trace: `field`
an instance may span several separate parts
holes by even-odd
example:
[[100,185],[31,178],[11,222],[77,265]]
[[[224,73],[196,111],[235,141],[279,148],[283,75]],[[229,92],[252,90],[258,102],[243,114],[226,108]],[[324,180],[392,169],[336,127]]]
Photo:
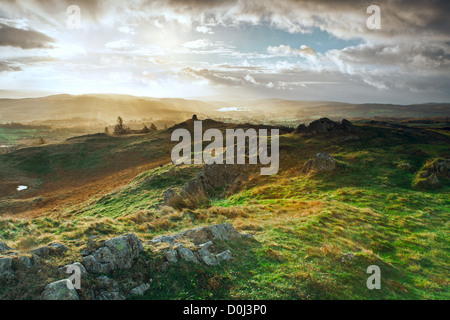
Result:
[[[213,268],[182,263],[165,271],[150,267],[158,264],[160,257],[148,246],[131,270],[114,272],[113,276],[126,291],[144,279],[152,278],[151,288],[143,299],[449,299],[450,248],[449,243],[450,184],[448,178],[441,178],[438,185],[426,187],[416,185],[418,174],[433,159],[450,158],[449,138],[442,126],[413,125],[413,132],[402,126],[394,127],[360,121],[358,139],[344,141],[340,136],[305,136],[291,132],[280,136],[280,171],[274,176],[253,175],[245,182],[197,207],[177,210],[163,205],[164,193],[169,187],[178,190],[201,170],[201,165],[174,166],[170,161],[170,151],[174,144],[169,138],[173,128],[152,133],[121,136],[99,134],[76,137],[60,143],[25,148],[0,156],[0,175],[2,182],[0,193],[0,238],[10,246],[24,251],[55,241],[63,242],[69,249],[68,255],[45,262],[39,274],[22,274],[29,282],[18,281],[14,286],[0,285],[0,298],[36,299],[47,283],[59,277],[55,267],[80,260],[80,252],[96,241],[132,232],[144,241],[200,226],[229,222],[237,229],[254,235],[257,241],[231,242],[217,244],[233,251],[234,260]],[[326,152],[336,159],[339,168],[331,173],[301,174],[301,167],[318,152]],[[378,265],[383,273],[381,290],[368,290],[366,286],[368,265]],[[15,191],[16,185],[28,185],[29,189],[19,192]],[[220,130],[236,127],[231,124],[219,123]],[[176,126],[189,128],[189,121]]]

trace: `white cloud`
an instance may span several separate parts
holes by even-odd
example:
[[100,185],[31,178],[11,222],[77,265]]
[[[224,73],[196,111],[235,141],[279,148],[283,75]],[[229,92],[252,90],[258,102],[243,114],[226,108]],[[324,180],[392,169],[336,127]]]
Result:
[[301,45],[300,49],[295,49],[288,45],[281,45],[277,46],[269,46],[266,51],[270,54],[278,56],[285,56],[283,57],[292,56],[300,56],[304,57],[309,56],[315,56],[316,52],[311,48],[310,47],[305,45]]
[[207,34],[214,34],[214,33],[210,27],[204,26],[197,26],[195,29],[197,32]]

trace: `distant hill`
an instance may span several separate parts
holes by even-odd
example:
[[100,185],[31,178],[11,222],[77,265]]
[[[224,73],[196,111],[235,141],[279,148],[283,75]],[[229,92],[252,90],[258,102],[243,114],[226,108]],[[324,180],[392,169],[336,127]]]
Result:
[[[119,114],[127,120],[147,118],[156,119],[170,119],[174,121],[181,121],[189,117],[194,113],[204,116],[221,119],[234,119],[260,121],[311,119],[320,117],[357,119],[362,118],[392,117],[399,118],[415,118],[446,117],[450,116],[450,104],[439,103],[432,103],[413,105],[373,104],[352,104],[339,102],[315,101],[305,101],[274,99],[251,100],[241,101],[212,101],[190,100],[169,98],[161,99],[123,95],[105,94],[71,95],[64,94],[37,98],[13,99],[0,99],[0,123],[13,121],[18,122],[72,119],[88,119],[104,121],[114,121]],[[220,112],[224,109],[230,108],[229,112]]]

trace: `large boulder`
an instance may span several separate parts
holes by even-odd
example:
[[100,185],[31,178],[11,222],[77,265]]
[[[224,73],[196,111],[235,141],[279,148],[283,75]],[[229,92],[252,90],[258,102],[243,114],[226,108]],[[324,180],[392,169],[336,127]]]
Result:
[[70,283],[70,279],[65,279],[57,281],[51,283],[46,286],[41,296],[42,300],[79,300],[79,297],[77,293],[75,288],[69,288]]
[[117,269],[128,269],[132,267],[135,258],[137,258],[143,249],[142,241],[135,235],[130,233],[126,235],[121,236],[105,241],[101,247],[89,255],[84,257],[83,258],[83,264],[88,272],[101,273],[107,273]]
[[324,135],[338,134],[347,133],[351,133],[356,131],[356,127],[349,121],[344,118],[341,123],[333,121],[327,118],[321,118],[310,123],[308,127],[303,124],[299,125],[293,133],[302,134],[305,136]]
[[304,165],[301,170],[301,172],[305,174],[310,172],[312,171],[325,172],[329,172],[334,171],[337,167],[337,163],[335,159],[330,155],[326,153],[318,153],[314,158],[307,161]]

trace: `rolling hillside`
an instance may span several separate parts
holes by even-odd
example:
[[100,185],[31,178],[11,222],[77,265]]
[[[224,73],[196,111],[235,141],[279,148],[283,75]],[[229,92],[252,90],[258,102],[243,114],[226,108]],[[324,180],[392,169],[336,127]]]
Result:
[[[0,157],[0,174],[3,182],[0,203],[0,238],[11,247],[27,250],[55,241],[63,242],[70,250],[65,256],[46,261],[45,271],[28,282],[20,281],[14,286],[0,286],[0,298],[36,298],[50,281],[58,277],[55,266],[79,260],[82,252],[93,242],[132,232],[144,241],[196,227],[228,222],[240,231],[252,234],[257,242],[240,242],[221,243],[219,248],[232,250],[234,259],[215,268],[182,263],[163,271],[156,267],[160,263],[152,246],[145,245],[143,254],[131,270],[112,274],[126,292],[136,283],[147,277],[152,277],[151,289],[144,295],[146,299],[398,299],[449,299],[448,268],[449,197],[450,185],[448,177],[440,176],[438,185],[415,185],[421,172],[428,169],[433,161],[450,157],[448,136],[426,129],[408,130],[404,128],[365,124],[358,126],[357,138],[345,139],[349,135],[313,136],[285,132],[280,138],[280,172],[274,176],[251,175],[215,192],[199,206],[175,209],[163,204],[168,187],[179,191],[202,170],[201,166],[188,165],[176,166],[170,163],[170,134],[175,127],[149,134],[122,136],[118,137],[101,134],[72,138],[61,144],[22,149]],[[338,165],[333,172],[303,172],[304,164],[320,152],[330,154]],[[371,291],[366,288],[366,267],[376,264],[382,269],[382,290]],[[223,130],[235,125],[205,121],[204,129],[213,126]],[[16,184],[28,184],[29,190],[15,192]],[[175,126],[191,129],[190,120]]]

